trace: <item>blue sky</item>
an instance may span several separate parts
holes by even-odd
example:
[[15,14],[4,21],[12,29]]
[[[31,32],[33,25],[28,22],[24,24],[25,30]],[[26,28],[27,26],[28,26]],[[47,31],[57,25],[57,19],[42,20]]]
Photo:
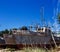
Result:
[[40,23],[41,25],[40,18],[41,20],[40,14],[40,10],[43,5],[44,8],[44,17],[46,21],[47,25],[48,23],[48,21],[52,23],[53,25],[53,18],[52,20],[53,12],[54,7],[56,10],[57,6],[57,1],[59,0],[0,0],[0,30],[8,29],[16,27],[17,28],[18,28],[25,25],[28,26],[31,24],[36,23]]

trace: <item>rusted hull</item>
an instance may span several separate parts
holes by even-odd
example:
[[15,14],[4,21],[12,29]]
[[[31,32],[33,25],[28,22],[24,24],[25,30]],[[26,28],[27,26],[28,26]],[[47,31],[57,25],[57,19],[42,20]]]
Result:
[[21,48],[28,47],[39,47],[44,48],[45,47],[50,48],[52,46],[49,44],[31,44],[33,45],[29,44],[29,45],[17,44],[17,48]]
[[1,43],[0,48],[6,48],[6,45],[4,44],[2,45]]
[[7,48],[5,47],[9,48],[12,48],[21,49],[25,47],[41,47],[42,48],[47,47],[48,48],[55,47],[54,43],[50,44],[18,44],[14,45],[12,44],[8,44],[0,45],[0,48]]

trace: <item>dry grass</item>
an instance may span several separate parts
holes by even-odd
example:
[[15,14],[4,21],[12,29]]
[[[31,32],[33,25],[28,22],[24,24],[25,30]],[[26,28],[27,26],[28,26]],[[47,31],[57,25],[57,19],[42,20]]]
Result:
[[33,48],[27,47],[29,48],[24,48],[21,50],[17,50],[9,48],[4,49],[0,49],[0,52],[59,52],[60,48],[54,48],[56,49],[51,48],[50,50],[41,48],[35,48],[37,47]]

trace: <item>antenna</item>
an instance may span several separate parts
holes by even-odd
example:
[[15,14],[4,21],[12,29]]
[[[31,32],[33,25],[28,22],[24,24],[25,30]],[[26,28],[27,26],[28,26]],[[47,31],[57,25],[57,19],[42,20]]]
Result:
[[45,26],[45,22],[44,15],[44,7],[41,7],[40,11],[40,15],[41,23],[42,26]]
[[38,30],[39,26],[38,22],[37,24],[36,22],[34,29],[35,27],[36,32]]
[[31,25],[29,26],[30,30],[31,32],[33,27],[32,25]]

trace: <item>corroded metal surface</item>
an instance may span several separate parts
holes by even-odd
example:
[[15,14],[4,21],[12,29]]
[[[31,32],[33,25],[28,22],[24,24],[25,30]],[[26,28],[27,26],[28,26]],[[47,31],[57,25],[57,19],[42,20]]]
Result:
[[16,44],[50,44],[50,38],[51,37],[47,36],[48,37],[44,36],[34,35],[36,36],[30,35],[15,35],[15,38]]

